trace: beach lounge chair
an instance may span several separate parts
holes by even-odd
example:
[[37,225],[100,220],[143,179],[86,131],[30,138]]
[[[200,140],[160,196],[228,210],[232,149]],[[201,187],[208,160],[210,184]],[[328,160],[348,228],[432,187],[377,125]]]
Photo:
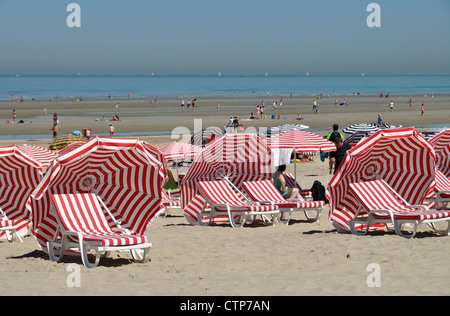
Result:
[[165,190],[162,190],[162,203],[164,207],[164,218],[166,217],[171,209],[181,209],[181,201],[179,197],[171,197],[170,192],[166,192]]
[[[210,219],[209,226],[215,216],[220,216],[227,215],[230,223],[233,227],[242,227],[245,221],[246,216],[251,215],[272,215],[272,223],[276,223],[275,215],[279,215],[278,207],[274,205],[260,205],[258,202],[246,201],[239,197],[227,181],[223,180],[216,181],[198,181],[197,186],[206,201],[202,209],[201,213],[198,214],[198,221],[200,225],[204,226],[202,218],[207,213],[206,208],[208,203],[211,207],[208,213]],[[238,224],[235,217],[239,217],[242,224]]]
[[[147,237],[133,234],[129,231],[121,228],[119,223],[115,219],[104,203],[94,194],[91,193],[87,194],[56,194],[51,196],[51,201],[52,209],[59,225],[52,241],[46,244],[52,261],[60,261],[66,250],[73,248],[77,249],[81,252],[83,264],[88,268],[93,268],[97,266],[102,252],[104,252],[108,255],[110,251],[121,251],[130,250],[133,258],[137,262],[146,263],[149,259],[149,255],[151,244],[147,242]],[[88,261],[88,250],[96,250],[95,262],[93,264]],[[117,227],[111,228],[108,223],[107,219],[102,207],[113,220]],[[55,256],[55,247],[60,249],[60,256]]]
[[[307,219],[311,219],[314,221],[318,221],[321,215],[322,210],[325,203],[324,201],[309,201],[287,200],[282,196],[270,180],[264,180],[262,181],[255,181],[243,182],[243,188],[246,193],[253,201],[258,202],[263,205],[268,204],[275,205],[279,208],[281,215],[280,220],[282,220],[285,213],[288,213],[288,219],[284,222],[288,225],[293,211],[303,211]],[[316,215],[315,217],[311,217],[308,213],[308,211],[315,211]]]
[[[365,235],[369,229],[371,225],[380,224],[393,224],[397,235],[407,238],[413,238],[416,234],[418,224],[428,224],[435,229],[433,223],[440,221],[448,221],[448,225],[444,234],[448,235],[450,226],[450,210],[442,211],[430,210],[424,205],[410,205],[400,196],[383,180],[377,180],[358,183],[351,183],[349,192],[360,204],[360,208],[366,212],[357,211],[354,220],[349,222],[352,233],[359,235]],[[401,229],[403,224],[414,224],[413,233],[409,235],[402,233]],[[361,224],[366,225],[366,231],[362,233],[355,229],[355,224]]]
[[431,208],[435,207],[437,208],[441,208],[445,207],[446,203],[450,202],[450,179],[444,174],[439,170],[435,170],[435,185],[432,191],[426,196],[425,201],[430,203],[430,205],[426,204]]
[[15,242],[17,238],[20,242],[24,242],[23,241],[20,236],[16,233],[16,229],[14,225],[14,221],[13,220],[9,220],[5,213],[0,208],[0,232],[4,232],[6,235],[7,240],[11,242]]
[[285,175],[286,186],[289,188],[298,188],[300,192],[300,193],[305,200],[312,200],[312,191],[310,190],[303,190],[299,184],[296,180],[294,176],[290,173],[283,173],[284,177]]

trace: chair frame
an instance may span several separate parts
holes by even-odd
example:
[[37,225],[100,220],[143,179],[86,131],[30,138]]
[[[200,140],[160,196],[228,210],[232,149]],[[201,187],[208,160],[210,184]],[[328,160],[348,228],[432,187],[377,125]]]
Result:
[[[242,202],[242,207],[237,206],[232,208],[229,204],[225,203],[217,203],[211,200],[208,194],[203,189],[201,186],[201,183],[206,182],[216,182],[214,181],[197,181],[197,187],[200,192],[203,196],[207,202],[203,206],[201,212],[197,215],[197,219],[200,226],[209,226],[212,224],[212,221],[215,216],[223,216],[225,212],[227,215],[230,223],[232,227],[243,227],[247,216],[263,216],[268,214],[272,215],[272,227],[277,221],[275,215],[279,216],[280,212],[278,207],[274,206],[274,210],[270,211],[257,212],[253,211],[243,211],[239,209],[243,207],[254,206],[264,206],[257,202],[247,200]],[[206,225],[203,222],[202,217],[206,215],[209,216],[209,223]],[[233,190],[228,181],[220,180],[228,185],[237,198],[237,194]],[[209,203],[210,209],[208,212],[206,208]],[[218,208],[225,208],[227,211],[223,211]],[[236,222],[235,218],[237,215],[239,219]],[[239,221],[242,224],[238,224]]]
[[[66,250],[77,249],[81,252],[82,260],[85,267],[90,268],[94,268],[98,266],[101,257],[104,251],[105,257],[109,257],[111,251],[130,251],[135,262],[142,263],[147,263],[150,258],[150,249],[152,244],[148,242],[133,245],[121,246],[102,246],[96,241],[85,241],[82,233],[75,231],[71,231],[65,230],[52,199],[51,200],[51,205],[52,211],[57,219],[58,225],[53,241],[47,242],[47,247],[49,256],[52,261],[61,262]],[[98,195],[95,195],[97,199],[100,203],[100,207],[104,208],[108,214],[113,220],[117,227],[112,227],[111,230],[119,235],[124,234],[131,235],[130,231],[121,227],[119,222],[117,221]],[[89,262],[88,253],[91,250],[96,251],[94,263]],[[58,256],[55,252],[55,247],[60,249]],[[62,237],[58,237],[60,233]],[[74,237],[74,239],[69,237]]]
[[[419,224],[428,224],[437,232],[434,222],[446,221],[448,222],[447,229],[441,232],[443,235],[449,235],[450,227],[450,217],[434,219],[415,220],[409,219],[396,219],[395,216],[397,212],[391,209],[376,209],[368,210],[363,207],[360,198],[355,194],[353,194],[360,204],[360,205],[355,215],[353,220],[348,222],[352,233],[359,236],[363,236],[367,234],[371,226],[377,224],[386,224],[386,226],[389,230],[388,224],[392,224],[394,227],[395,233],[400,236],[409,239],[414,238],[417,232],[417,228]],[[390,191],[397,200],[405,205],[405,206],[414,210],[429,211],[429,208],[425,205],[411,205],[406,201],[383,180],[376,180],[382,182]],[[413,232],[410,234],[404,234],[401,230],[404,224],[413,224]],[[387,214],[390,219],[381,219],[374,216],[375,213]],[[364,232],[359,231],[355,228],[356,224],[366,225],[366,228]],[[367,211],[368,215],[360,216],[361,210]]]
[[[0,232],[5,232],[6,237],[9,242],[14,242],[17,240],[19,240],[22,244],[23,242],[23,241],[19,235],[18,235],[15,227],[13,226],[15,225],[8,225],[4,227],[2,227],[0,228]],[[0,221],[9,221],[9,220],[6,214],[0,208]]]
[[[162,218],[166,218],[170,210],[175,209],[181,209],[181,200],[177,197],[175,200],[172,196],[172,193],[169,191],[163,190],[163,197],[161,202],[164,208],[163,214],[164,212],[164,217]],[[179,193],[179,192],[180,191],[176,192]]]

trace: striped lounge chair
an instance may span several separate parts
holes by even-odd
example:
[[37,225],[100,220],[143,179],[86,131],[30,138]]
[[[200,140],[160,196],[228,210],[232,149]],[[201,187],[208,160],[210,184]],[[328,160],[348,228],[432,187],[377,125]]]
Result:
[[181,199],[178,197],[172,197],[170,193],[169,191],[169,193],[164,190],[162,190],[162,204],[164,208],[164,218],[166,217],[171,209],[181,209]]
[[[220,216],[227,215],[230,223],[232,227],[242,227],[247,215],[262,215],[260,216],[271,214],[274,220],[275,215],[279,215],[278,207],[274,205],[260,205],[258,202],[246,201],[239,197],[227,181],[223,180],[219,180],[215,181],[198,181],[197,186],[200,192],[206,200],[206,202],[202,210],[198,215],[198,223],[203,226],[202,216],[209,215],[209,226],[215,216]],[[208,215],[206,214],[206,207],[208,203],[211,207]],[[235,217],[239,217],[242,224],[238,224]],[[272,223],[277,222],[272,219]]]
[[0,232],[4,232],[8,241],[13,242],[17,239],[21,242],[23,242],[20,236],[16,233],[16,229],[14,225],[14,221],[13,220],[9,220],[6,214],[0,208]]
[[[281,213],[281,220],[286,212],[289,216],[285,222],[288,225],[293,211],[304,211],[307,218],[317,222],[321,215],[322,210],[325,203],[324,201],[309,201],[287,200],[282,196],[270,180],[259,181],[243,182],[243,188],[247,195],[254,201],[264,205],[265,204],[276,205],[279,209]],[[307,211],[316,211],[316,217],[310,217]]]
[[313,199],[311,190],[303,190],[299,184],[296,180],[294,176],[290,173],[283,173],[284,177],[285,175],[286,186],[289,188],[298,188],[300,192],[300,193],[305,200],[311,200]]
[[[130,250],[133,258],[138,262],[144,263],[148,262],[151,243],[148,243],[146,236],[135,235],[120,227],[120,225],[114,218],[99,197],[91,193],[87,194],[56,194],[51,196],[52,209],[59,225],[52,241],[47,243],[49,254],[52,261],[60,261],[66,250],[73,248],[77,249],[81,252],[83,264],[88,268],[93,268],[97,266],[102,252],[119,251]],[[96,250],[95,264],[90,263],[88,259],[88,250]],[[111,228],[103,211],[102,206],[118,227]],[[60,256],[55,256],[55,248],[60,249]]]
[[[358,183],[351,183],[349,192],[360,204],[360,208],[363,212],[358,211],[353,221],[348,222],[352,233],[359,235],[365,235],[369,229],[371,225],[380,224],[393,224],[397,235],[407,238],[413,238],[416,234],[418,224],[430,224],[431,227],[435,228],[433,224],[439,221],[448,221],[448,225],[444,234],[448,235],[450,226],[450,210],[439,211],[435,210],[430,210],[424,205],[410,205],[400,196],[383,180],[377,180]],[[401,232],[402,225],[408,223],[413,224],[414,228],[412,234],[405,234]],[[355,224],[361,224],[366,225],[366,231],[362,232],[355,230]],[[367,216],[361,217],[359,215],[364,213],[366,210]]]
[[439,202],[441,207],[445,204],[442,203],[450,203],[450,179],[444,174],[440,170],[436,170],[435,175],[435,185],[434,189],[425,199],[426,201],[433,202],[429,207],[436,206]]

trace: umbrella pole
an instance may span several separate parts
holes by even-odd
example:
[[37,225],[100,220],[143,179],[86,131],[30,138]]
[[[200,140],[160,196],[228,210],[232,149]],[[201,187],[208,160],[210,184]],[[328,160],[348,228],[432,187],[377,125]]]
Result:
[[297,181],[297,154],[295,146],[294,149],[294,159],[295,157],[294,162],[294,176],[296,183]]

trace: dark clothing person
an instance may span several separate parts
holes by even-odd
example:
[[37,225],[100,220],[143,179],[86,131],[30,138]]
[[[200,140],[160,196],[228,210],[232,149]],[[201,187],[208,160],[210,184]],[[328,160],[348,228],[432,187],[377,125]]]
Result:
[[341,138],[339,142],[336,142],[337,151],[335,153],[335,168],[334,173],[336,173],[346,154],[346,152],[352,148],[348,143],[344,143]]

